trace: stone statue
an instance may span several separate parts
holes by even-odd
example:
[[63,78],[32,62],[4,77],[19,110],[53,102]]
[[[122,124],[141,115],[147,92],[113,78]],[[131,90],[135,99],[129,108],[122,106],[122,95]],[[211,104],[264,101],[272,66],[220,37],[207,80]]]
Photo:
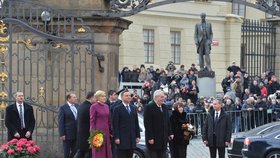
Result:
[[210,54],[211,46],[213,35],[211,23],[207,23],[205,19],[207,14],[203,13],[201,15],[201,23],[196,24],[195,29],[194,38],[197,49],[197,54],[199,55],[199,59],[200,71],[212,71],[211,67]]

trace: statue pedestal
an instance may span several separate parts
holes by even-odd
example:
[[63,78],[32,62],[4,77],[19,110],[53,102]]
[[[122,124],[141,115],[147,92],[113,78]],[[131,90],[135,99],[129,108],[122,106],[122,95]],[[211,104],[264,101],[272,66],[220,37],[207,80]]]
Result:
[[211,78],[213,77],[198,77],[197,81],[197,85],[199,89],[198,97],[204,96],[205,97],[216,97],[216,79],[215,77]]

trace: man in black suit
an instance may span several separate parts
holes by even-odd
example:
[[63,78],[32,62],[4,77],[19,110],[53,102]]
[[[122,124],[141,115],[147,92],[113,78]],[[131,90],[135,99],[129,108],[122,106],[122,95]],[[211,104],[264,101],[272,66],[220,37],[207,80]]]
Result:
[[115,108],[113,115],[113,134],[116,146],[117,146],[117,158],[132,158],[133,154],[133,151],[136,147],[136,143],[139,143],[140,139],[140,131],[138,119],[137,108],[134,106],[129,104],[131,100],[131,94],[129,91],[125,91],[121,93],[122,103]]
[[202,134],[202,137],[204,144],[208,146],[210,151],[211,158],[216,158],[216,154],[218,149],[219,157],[220,158],[225,158],[225,147],[230,143],[231,135],[231,127],[232,125],[230,117],[226,114],[222,108],[222,103],[220,100],[216,99],[213,102],[213,109],[206,117]]
[[173,139],[174,135],[172,133],[169,118],[168,109],[164,104],[164,100],[165,96],[163,91],[157,89],[154,93],[153,102],[147,105],[144,111],[144,119],[145,133],[146,145],[148,149],[150,157],[151,158],[165,158],[166,156],[167,143],[169,139],[170,140]]
[[60,138],[63,142],[64,158],[73,158],[76,152],[76,146],[77,126],[77,109],[78,105],[76,104],[77,100],[77,99],[76,95],[72,92],[71,92],[66,95],[66,97],[67,103],[60,107],[58,113],[58,122],[59,132]]
[[88,92],[86,98],[86,100],[80,105],[78,109],[77,128],[77,152],[74,157],[75,158],[90,158],[92,157],[91,153],[91,149],[89,149],[89,146],[88,139],[90,135],[90,108],[92,104],[93,103],[95,102],[94,97],[94,92]]
[[32,133],[34,129],[35,125],[35,119],[33,111],[33,107],[24,102],[24,96],[23,92],[16,92],[15,96],[16,102],[6,108],[5,120],[5,124],[8,130],[8,141],[14,139],[14,138],[18,139],[22,138],[26,138],[30,140],[32,139]]

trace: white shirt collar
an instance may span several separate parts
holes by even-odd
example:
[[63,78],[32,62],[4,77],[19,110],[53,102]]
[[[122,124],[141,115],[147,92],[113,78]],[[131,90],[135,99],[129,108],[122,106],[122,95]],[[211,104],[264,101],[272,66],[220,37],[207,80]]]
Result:
[[125,107],[130,105],[128,104],[130,103],[127,104],[123,102],[122,103]]
[[70,106],[75,104],[71,104],[71,103],[67,101],[67,103],[70,107],[72,107]]
[[219,117],[221,113],[221,109],[220,111],[215,111],[215,116],[216,116],[217,112]]
[[16,103],[17,106],[22,105],[23,105],[23,101],[21,104],[17,102]]

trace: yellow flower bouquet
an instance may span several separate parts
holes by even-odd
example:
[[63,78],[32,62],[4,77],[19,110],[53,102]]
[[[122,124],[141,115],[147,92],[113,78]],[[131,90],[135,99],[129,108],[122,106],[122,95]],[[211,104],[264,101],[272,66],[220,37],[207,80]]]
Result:
[[99,130],[92,130],[90,133],[90,135],[88,139],[89,145],[90,143],[90,148],[94,148],[97,149],[101,148],[104,143],[105,137],[105,133]]

